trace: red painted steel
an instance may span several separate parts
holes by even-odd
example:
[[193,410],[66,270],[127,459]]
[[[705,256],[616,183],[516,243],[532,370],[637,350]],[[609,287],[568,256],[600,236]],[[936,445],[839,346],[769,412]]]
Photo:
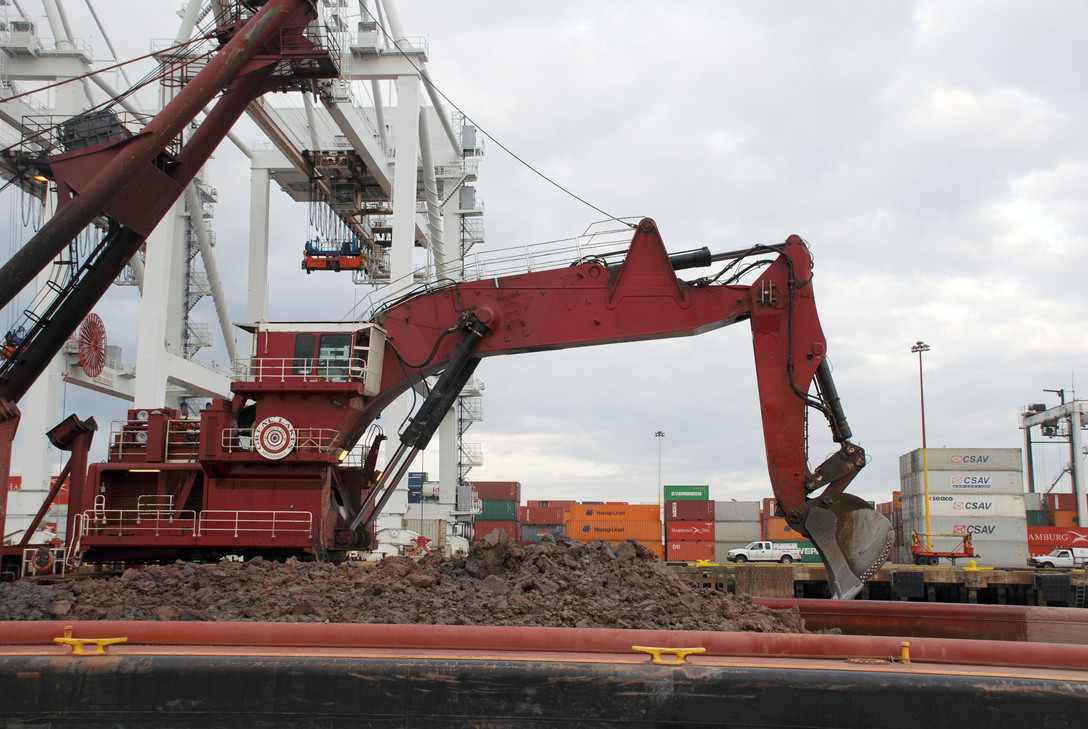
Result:
[[677,521],[666,521],[666,534],[668,541],[715,541],[715,521]]
[[471,483],[476,490],[478,498],[482,501],[509,501],[520,502],[520,483],[515,481],[475,481]]
[[665,521],[677,520],[682,521],[714,521],[714,501],[705,500],[677,500],[675,501],[667,501],[665,505]]
[[[0,622],[0,645],[54,645],[53,639],[62,636],[70,624],[73,636],[128,637],[127,644],[113,648],[120,653],[126,646],[297,646],[337,648],[443,649],[532,653],[586,653],[632,655],[632,645],[705,647],[704,656],[766,656],[840,659],[864,657],[884,658],[900,656],[900,641],[909,640],[912,662],[988,666],[1014,666],[1085,671],[1088,664],[1088,646],[1063,644],[891,636],[738,633],[734,632],[413,625],[148,622],[97,621],[44,621],[40,622]],[[859,602],[844,603],[855,608]]]
[[566,513],[562,507],[541,507],[523,506],[519,508],[519,521],[524,524],[561,526],[566,522]]
[[711,541],[669,541],[666,546],[666,561],[684,561],[713,560],[715,556],[715,543]]
[[936,603],[916,603],[893,601],[836,601],[817,599],[753,597],[753,602],[777,610],[799,609],[808,630],[838,629],[852,635],[906,635],[919,637],[1001,641],[1018,641],[1088,645],[1088,611],[1074,608]]
[[503,531],[509,536],[511,540],[518,541],[520,538],[520,526],[519,522],[511,520],[479,520],[474,522],[475,539],[479,541],[495,530]]

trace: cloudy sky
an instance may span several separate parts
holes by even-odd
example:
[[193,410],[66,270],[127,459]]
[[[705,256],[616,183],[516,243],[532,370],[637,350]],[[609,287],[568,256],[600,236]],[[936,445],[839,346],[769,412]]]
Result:
[[[898,457],[921,443],[916,339],[931,345],[924,364],[927,435],[930,447],[1021,447],[1018,411],[1029,402],[1058,403],[1045,389],[1073,389],[1088,373],[1085,273],[1088,269],[1088,51],[1080,35],[1088,23],[1088,4],[1080,2],[800,2],[622,1],[524,3],[404,0],[397,5],[407,34],[428,39],[431,75],[442,92],[496,141],[487,141],[478,192],[486,205],[487,246],[498,248],[577,235],[602,215],[547,183],[503,152],[499,143],[609,215],[654,217],[670,250],[732,250],[801,234],[814,252],[816,295],[837,384],[856,439],[872,459],[851,490],[871,500],[885,501],[898,486]],[[477,372],[486,383],[485,420],[471,427],[465,440],[482,443],[485,465],[470,474],[479,480],[521,480],[524,498],[656,501],[659,473],[666,484],[710,484],[712,498],[747,500],[769,496],[749,332],[743,324],[692,338],[490,359]],[[299,251],[307,233],[305,211],[275,192],[276,261],[272,317],[340,317],[361,293],[298,270]],[[122,57],[144,54],[149,39],[173,38],[179,19],[161,3],[101,0],[96,4]],[[221,190],[215,218],[221,256],[246,238],[248,165],[227,143],[212,164],[212,182]],[[1068,456],[1052,445],[1037,452],[1038,478],[1050,482]],[[237,320],[244,317],[244,269],[219,266],[231,278]],[[77,21],[102,57],[106,47],[85,21]],[[123,331],[131,326],[116,307],[106,325]],[[811,456],[818,463],[831,448],[818,443]],[[244,126],[239,135],[255,141],[257,132]]]

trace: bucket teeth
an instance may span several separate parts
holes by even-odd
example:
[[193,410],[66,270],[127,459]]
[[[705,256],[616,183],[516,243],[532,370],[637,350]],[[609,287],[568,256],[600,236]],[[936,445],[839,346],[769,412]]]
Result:
[[817,499],[807,503],[804,527],[828,570],[828,581],[834,599],[850,599],[859,593],[867,580],[882,566],[890,554],[892,543],[892,531],[890,522],[861,499],[852,495],[838,494]]

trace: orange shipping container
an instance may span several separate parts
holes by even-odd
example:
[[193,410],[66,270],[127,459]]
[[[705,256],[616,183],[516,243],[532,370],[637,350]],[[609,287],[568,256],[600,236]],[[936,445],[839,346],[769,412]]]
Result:
[[479,541],[496,529],[506,532],[514,542],[520,539],[520,527],[518,521],[487,521],[477,520],[474,525],[475,541]]
[[713,560],[715,556],[715,541],[678,541],[676,542],[669,542],[666,549],[667,561],[682,561]]
[[547,525],[562,525],[566,522],[564,510],[560,507],[540,507],[524,506],[519,508],[519,521],[524,524]]
[[1073,527],[1078,526],[1077,521],[1077,511],[1055,511],[1053,514],[1053,527]]
[[572,539],[584,541],[606,540],[611,541],[620,541],[631,539],[657,541],[661,541],[661,523],[656,520],[621,521],[609,520],[579,520],[571,519],[567,526],[567,535]]
[[783,517],[773,517],[763,521],[763,539],[770,540],[803,540],[804,538],[801,534],[791,528]]
[[604,520],[617,521],[658,521],[660,513],[659,506],[652,504],[648,505],[636,504],[576,504],[571,507],[570,516],[571,521],[600,521]]

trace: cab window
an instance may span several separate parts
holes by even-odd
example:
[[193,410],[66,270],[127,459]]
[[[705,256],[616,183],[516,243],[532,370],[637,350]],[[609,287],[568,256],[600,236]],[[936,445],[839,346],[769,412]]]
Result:
[[302,333],[296,335],[294,352],[292,366],[292,372],[296,375],[302,375],[309,374],[313,368],[314,351],[316,339],[316,335],[312,333]]
[[348,380],[350,361],[352,336],[348,334],[321,334],[318,352],[318,374],[331,381],[344,381]]

